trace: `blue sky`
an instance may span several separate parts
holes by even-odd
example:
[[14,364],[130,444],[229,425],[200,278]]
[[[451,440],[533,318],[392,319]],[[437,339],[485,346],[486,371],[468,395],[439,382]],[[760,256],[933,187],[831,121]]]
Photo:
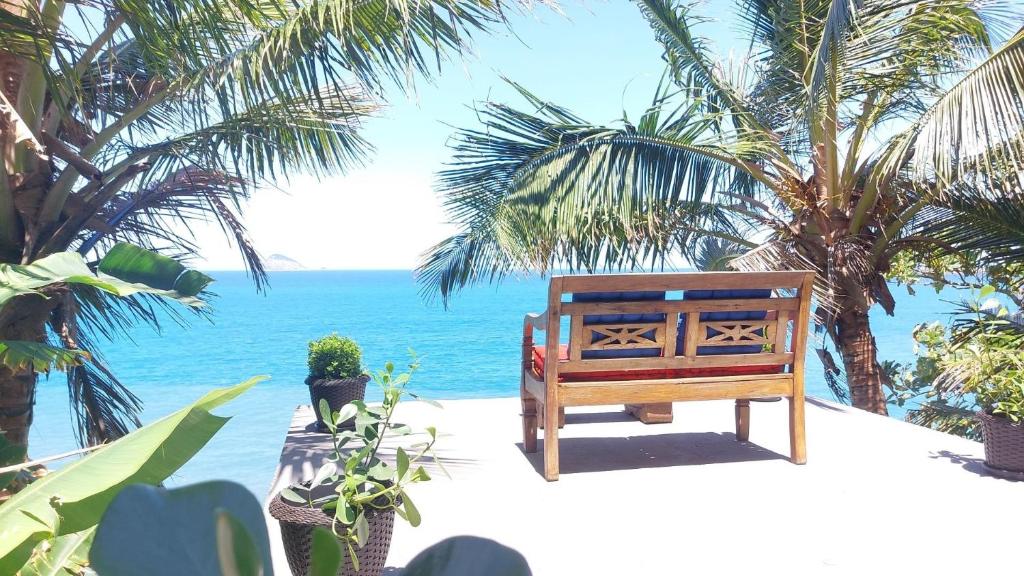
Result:
[[[474,52],[445,66],[442,75],[432,83],[418,81],[415,94],[403,95],[399,89],[391,90],[389,104],[383,115],[367,124],[364,134],[378,149],[367,166],[343,176],[318,181],[308,176],[277,184],[282,190],[260,190],[246,208],[245,219],[259,250],[265,255],[282,252],[311,268],[348,269],[411,269],[423,251],[452,232],[431,184],[450,154],[445,145],[455,126],[476,126],[473,104],[486,99],[522,103],[500,77],[504,74],[542,97],[564,105],[593,122],[611,122],[626,110],[634,117],[648,104],[663,70],[660,48],[636,6],[624,0],[563,4],[561,15],[543,6],[511,18],[511,29],[475,38]],[[701,14],[717,19],[702,26],[703,34],[713,40],[719,55],[728,56],[731,50],[744,50],[731,0],[711,0],[703,4]],[[198,231],[206,262],[200,266],[212,269],[236,269],[242,264],[215,226]]]

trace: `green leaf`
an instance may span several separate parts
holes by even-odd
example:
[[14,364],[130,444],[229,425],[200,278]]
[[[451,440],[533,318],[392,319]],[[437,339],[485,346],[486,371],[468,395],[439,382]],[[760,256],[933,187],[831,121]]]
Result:
[[984,285],[980,290],[979,295],[979,299],[985,298],[995,293],[997,289],[991,285]]
[[357,515],[355,508],[349,503],[345,501],[344,505],[339,505],[336,516],[341,522],[347,526],[351,526],[355,522]]
[[301,496],[292,489],[287,487],[282,489],[280,493],[283,499],[296,503],[305,503],[308,501]]
[[174,290],[182,294],[189,295],[198,295],[214,281],[213,278],[197,270],[189,269],[182,273],[178,278],[174,285]]
[[311,552],[310,576],[337,576],[342,564],[342,551],[337,537],[327,528],[318,526],[313,529]]
[[402,505],[406,518],[411,526],[416,527],[420,524],[421,520],[420,513],[413,503],[412,500],[407,493],[403,493],[402,498]]
[[488,539],[471,536],[457,536],[448,538],[429,547],[418,554],[410,561],[402,572],[403,576],[461,576],[469,574],[485,574],[489,576],[528,576],[532,574],[528,563],[522,554],[513,549]]
[[409,469],[410,461],[409,456],[402,447],[397,447],[396,457],[397,477],[400,482],[404,478]]
[[216,574],[223,576],[246,575],[272,572],[266,521],[259,501],[241,485],[226,481],[210,481],[169,490],[145,485],[127,486],[112,502],[99,524],[90,556],[91,566],[102,576],[167,576]]
[[391,434],[395,436],[403,436],[408,435],[412,433],[412,429],[409,425],[401,424],[392,424],[390,428]]
[[51,346],[40,342],[22,341],[0,341],[0,364],[12,370],[19,370],[30,367],[37,372],[49,372],[51,368],[59,370],[66,370],[71,367],[80,365],[91,356],[83,350],[72,350]]
[[318,486],[330,477],[338,473],[338,469],[336,463],[328,462],[321,466],[317,471],[312,481],[311,486]]
[[[44,539],[85,530],[95,525],[111,501],[124,486],[134,483],[155,484],[164,480],[195,455],[229,419],[212,415],[209,411],[250,388],[263,378],[254,378],[238,385],[212,391],[191,405],[135,431],[105,447],[32,483],[0,507],[0,574],[12,573],[24,564],[32,547]],[[24,518],[24,513],[33,515],[52,528],[48,529]]]
[[228,512],[223,510],[218,510],[216,514],[216,544],[221,572],[222,576],[263,576],[263,565],[260,559],[260,553],[245,526]]
[[83,573],[85,567],[89,564],[88,555],[95,533],[95,527],[83,531],[59,537],[42,545],[34,556],[19,572],[19,576],[64,576]]
[[[200,307],[205,304],[192,292],[193,286],[183,286],[188,292],[178,292],[175,285],[177,274],[169,283],[164,279],[149,278],[160,285],[156,286],[126,279],[139,279],[150,275],[136,275],[123,259],[128,250],[140,255],[137,261],[141,263],[150,258],[167,258],[128,244],[118,244],[129,248],[113,251],[115,258],[108,263],[106,257],[100,261],[99,271],[95,273],[90,269],[81,255],[76,252],[60,252],[52,254],[27,265],[0,264],[0,307],[16,296],[34,293],[47,286],[59,283],[84,284],[118,296],[128,296],[138,293],[145,293],[173,299],[191,307]],[[140,250],[149,256],[142,256]]]
[[185,296],[196,296],[214,280],[210,277],[195,270],[189,271],[176,260],[128,243],[118,243],[110,249],[100,262],[98,267],[99,271],[125,281],[164,290],[177,292]]
[[410,478],[412,482],[428,481],[432,478],[430,476],[427,472],[422,466],[418,466]]
[[317,404],[317,408],[321,417],[322,417],[325,422],[333,422],[332,415],[327,399],[321,398]]
[[443,405],[437,401],[409,392],[408,394],[413,398],[418,401],[426,403],[436,408],[443,409]]
[[369,536],[369,527],[365,512],[361,511],[357,517],[354,526],[356,537],[357,546],[361,548],[365,546]]
[[336,419],[336,423],[340,424],[355,417],[358,413],[358,407],[350,403],[343,406],[341,410],[340,410]]
[[368,469],[368,477],[374,480],[383,481],[392,479],[393,475],[392,470],[384,461],[378,460]]

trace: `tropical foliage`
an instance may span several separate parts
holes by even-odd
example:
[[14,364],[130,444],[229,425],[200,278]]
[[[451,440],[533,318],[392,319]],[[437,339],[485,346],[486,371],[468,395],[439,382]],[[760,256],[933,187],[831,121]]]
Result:
[[[142,485],[126,486],[110,505],[98,527],[89,555],[90,567],[105,576],[146,574],[151,576],[174,575],[273,576],[267,529],[261,506],[254,496],[240,485],[225,481],[212,481],[170,490]],[[521,554],[494,541],[468,536],[459,536],[442,541],[421,552],[404,567],[402,572],[411,576],[463,576],[469,574],[484,574],[498,576],[530,576],[528,564]],[[338,541],[328,528],[314,527],[311,545],[311,576],[337,575],[343,558]]]
[[[407,436],[413,432],[409,426],[393,422],[393,415],[403,396],[419,397],[405,389],[419,365],[414,355],[406,372],[396,373],[393,363],[387,362],[384,369],[374,374],[373,379],[381,388],[383,400],[380,406],[370,406],[358,399],[333,414],[326,400],[321,399],[318,408],[331,435],[333,453],[318,470],[311,481],[282,490],[281,497],[292,504],[320,508],[336,520],[331,527],[334,534],[345,546],[354,569],[359,570],[356,548],[363,548],[370,534],[367,512],[392,510],[415,527],[420,524],[420,513],[407,491],[408,485],[431,480],[430,475],[418,462],[424,457],[433,455],[432,449],[436,441],[436,428],[425,428],[430,439],[412,446],[409,451],[399,445],[396,449],[395,461],[393,465],[381,459],[380,448],[387,436]],[[321,496],[316,495],[322,485],[333,488]],[[440,460],[433,458],[439,466]]]
[[[239,217],[242,203],[256,187],[282,182],[297,171],[325,176],[362,163],[372,148],[360,135],[361,121],[379,110],[386,86],[411,89],[416,75],[430,76],[443,59],[461,50],[472,32],[503,21],[502,6],[491,0],[431,0],[219,1],[197,0],[81,2],[41,0],[3,3],[0,16],[0,264],[28,267],[59,253],[77,252],[93,267],[121,241],[180,260],[199,254],[192,226],[213,220],[238,247],[258,287],[265,282],[263,267]],[[69,392],[79,420],[82,442],[97,442],[124,434],[137,419],[139,400],[119,382],[101,358],[95,341],[116,336],[138,322],[157,325],[163,303],[139,291],[118,299],[98,284],[60,281],[11,298],[0,312],[0,341],[5,341],[0,369],[0,425],[13,443],[24,445],[32,411],[36,373],[46,363],[67,370]],[[13,345],[9,341],[51,344],[50,348]]]
[[[61,299],[69,301],[73,292],[87,290],[94,296],[128,299],[144,296],[177,301],[195,310],[203,306],[201,295],[213,279],[200,272],[187,269],[175,260],[127,243],[120,243],[113,246],[92,269],[77,252],[60,252],[43,257],[27,265],[0,264],[0,317],[15,322],[22,315],[35,309],[58,306]],[[13,445],[25,447],[27,430],[31,420],[31,390],[34,385],[34,374],[54,368],[68,372],[71,396],[78,408],[76,429],[80,438],[91,443],[122,435],[128,431],[118,412],[127,412],[135,422],[134,413],[139,407],[138,399],[112,381],[105,381],[90,368],[93,358],[83,345],[89,340],[80,333],[75,318],[53,309],[51,343],[28,340],[0,340],[0,373],[19,375],[7,383],[16,385],[5,390],[0,403],[0,429]]]
[[1014,313],[996,297],[996,288],[987,285],[978,292],[977,300],[961,303],[950,330],[938,323],[918,326],[914,335],[921,348],[917,362],[912,369],[903,371],[893,387],[893,396],[901,403],[914,402],[907,416],[908,421],[979,440],[982,434],[973,416],[980,410],[1009,419],[1013,423],[1024,423],[1024,322],[1018,312]]
[[211,410],[238,396],[262,379],[254,378],[234,386],[213,390],[192,404],[168,416],[134,431],[74,462],[33,482],[0,506],[0,574],[15,574],[24,567],[27,573],[61,573],[65,567],[73,568],[84,562],[98,523],[110,504],[126,485],[137,483],[155,485],[161,483],[194,456],[230,418],[212,415]]
[[455,135],[453,163],[438,178],[448,211],[461,230],[429,251],[418,269],[426,291],[447,299],[467,283],[497,279],[525,270],[546,271],[556,267],[587,271],[662,266],[680,255],[699,262],[709,237],[743,246],[747,253],[729,263],[740,270],[812,269],[818,272],[816,324],[826,336],[819,351],[833,381],[840,371],[828,350],[830,340],[840,354],[851,401],[859,407],[885,414],[887,374],[880,363],[868,313],[876,304],[892,315],[895,305],[886,280],[896,258],[909,254],[919,261],[964,249],[1012,248],[1020,256],[1024,238],[997,233],[1021,213],[1021,175],[1024,169],[1024,38],[1020,18],[1005,4],[967,0],[808,0],[742,0],[737,4],[750,52],[733,61],[718,58],[701,32],[699,8],[674,0],[636,0],[662,47],[667,72],[648,109],[607,126],[593,123],[514,84],[527,103],[523,109],[487,101],[479,112],[483,127],[462,129]]

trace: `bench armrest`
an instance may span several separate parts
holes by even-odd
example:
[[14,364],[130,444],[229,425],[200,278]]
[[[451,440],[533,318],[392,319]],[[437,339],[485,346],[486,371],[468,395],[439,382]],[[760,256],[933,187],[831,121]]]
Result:
[[546,329],[547,317],[547,311],[540,313],[529,313],[524,316],[524,327],[529,326],[537,330],[543,331]]

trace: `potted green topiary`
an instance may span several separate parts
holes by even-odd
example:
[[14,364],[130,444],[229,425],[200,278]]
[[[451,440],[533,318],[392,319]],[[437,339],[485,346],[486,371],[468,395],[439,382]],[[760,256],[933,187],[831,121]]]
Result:
[[[339,576],[377,576],[383,569],[390,545],[395,513],[416,527],[420,522],[420,515],[405,490],[410,484],[430,480],[428,472],[416,462],[427,455],[440,464],[431,451],[436,439],[435,428],[426,428],[428,439],[412,446],[408,452],[403,447],[397,447],[393,465],[384,461],[377,455],[385,436],[404,436],[411,433],[410,427],[391,422],[395,409],[404,394],[417,398],[404,388],[418,366],[414,359],[406,373],[396,374],[390,361],[373,379],[381,386],[384,400],[379,406],[370,406],[361,400],[356,400],[333,412],[323,400],[318,407],[331,434],[333,453],[310,481],[284,489],[272,499],[269,508],[271,515],[279,521],[288,564],[293,574],[304,576],[308,573],[314,529],[319,526],[330,528],[348,551]],[[354,430],[342,430],[342,424],[354,422]]]
[[318,431],[326,432],[327,428],[321,413],[317,408],[324,399],[332,412],[337,411],[350,402],[364,399],[366,385],[370,378],[364,371],[362,365],[362,351],[354,340],[335,333],[308,343],[308,361],[309,375],[306,380],[310,393],[311,403],[316,414]]

